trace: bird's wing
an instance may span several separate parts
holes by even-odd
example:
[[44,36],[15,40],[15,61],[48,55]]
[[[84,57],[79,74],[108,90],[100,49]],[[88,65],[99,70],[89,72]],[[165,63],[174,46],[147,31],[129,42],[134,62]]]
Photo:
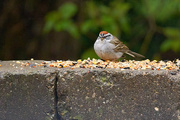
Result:
[[114,49],[115,52],[123,52],[124,53],[128,51],[129,49],[124,43],[123,45],[123,41],[122,43],[118,38],[114,37],[113,40],[110,41],[110,43],[114,44],[116,47]]

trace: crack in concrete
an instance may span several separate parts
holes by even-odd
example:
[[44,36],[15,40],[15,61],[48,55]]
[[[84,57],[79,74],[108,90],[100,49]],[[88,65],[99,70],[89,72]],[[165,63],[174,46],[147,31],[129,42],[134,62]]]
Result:
[[58,79],[58,75],[57,73],[55,77],[54,88],[54,105],[55,115],[55,119],[59,120],[63,120],[63,119],[59,113],[58,112],[58,99],[57,86]]

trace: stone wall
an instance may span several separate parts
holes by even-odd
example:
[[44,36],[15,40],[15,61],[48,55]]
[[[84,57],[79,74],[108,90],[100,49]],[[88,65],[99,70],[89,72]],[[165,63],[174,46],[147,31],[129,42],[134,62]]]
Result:
[[[180,119],[180,71],[154,70],[124,70],[122,71],[118,69],[89,69],[81,68],[72,70],[68,68],[54,68],[41,66],[37,67],[27,66],[23,66],[15,61],[2,61],[0,69],[0,120],[68,120],[72,119],[85,120],[112,120],[117,119],[121,120],[126,119],[132,119],[137,120],[141,119],[148,120],[152,119],[175,120]],[[39,63],[43,61],[29,61],[33,63]]]

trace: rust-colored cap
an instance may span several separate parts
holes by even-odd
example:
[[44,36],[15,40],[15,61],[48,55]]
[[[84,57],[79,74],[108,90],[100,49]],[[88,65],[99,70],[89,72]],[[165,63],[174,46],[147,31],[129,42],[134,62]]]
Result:
[[105,31],[102,31],[98,34],[107,34],[109,32]]

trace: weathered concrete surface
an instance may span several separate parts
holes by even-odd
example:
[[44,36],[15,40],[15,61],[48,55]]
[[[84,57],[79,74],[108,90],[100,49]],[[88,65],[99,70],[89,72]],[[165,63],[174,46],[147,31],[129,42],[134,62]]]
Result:
[[55,73],[54,71],[42,68],[21,67],[20,64],[16,64],[15,62],[10,61],[8,62],[0,62],[1,66],[3,67],[0,67],[0,101],[0,120],[47,120],[54,119],[54,113],[55,115],[54,106],[54,91]]
[[180,75],[179,71],[175,76],[171,75],[171,72],[165,71],[138,71],[126,70],[124,71],[108,69],[110,70],[86,70],[81,69],[73,71],[75,70],[64,71],[59,73],[58,90],[59,102],[58,106],[59,112],[65,119],[74,118],[82,120],[133,120],[131,119],[138,120],[176,120],[180,119]]
[[[61,120],[61,117],[66,120],[70,119],[89,120],[101,120],[118,119],[122,120],[127,119],[132,119],[136,120],[142,119],[146,120],[152,119],[157,120],[161,119],[166,120],[176,120],[180,119],[180,71],[154,71],[150,70],[138,71],[126,70],[122,71],[117,69],[76,69],[72,70],[68,68],[58,69],[59,68],[39,67],[34,68],[29,66],[25,67],[15,62],[9,61],[0,62],[0,75],[0,120],[50,120],[54,119]],[[33,63],[39,63],[43,61],[29,61]]]

